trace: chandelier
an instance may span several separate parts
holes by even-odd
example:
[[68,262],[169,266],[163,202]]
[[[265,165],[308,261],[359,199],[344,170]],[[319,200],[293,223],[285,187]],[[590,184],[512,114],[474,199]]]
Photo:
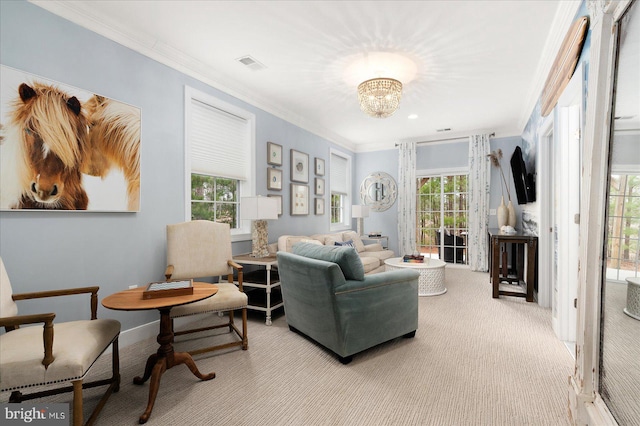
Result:
[[389,78],[375,78],[362,82],[358,87],[358,96],[361,110],[372,117],[381,118],[385,118],[391,116],[398,108],[402,93],[402,83],[397,80]]

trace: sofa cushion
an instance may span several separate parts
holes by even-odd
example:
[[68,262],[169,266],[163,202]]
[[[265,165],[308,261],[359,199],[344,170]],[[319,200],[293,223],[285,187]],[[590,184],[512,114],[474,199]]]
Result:
[[343,233],[343,239],[344,241],[351,240],[354,242],[354,245],[358,253],[365,251],[365,246],[360,236],[357,232],[351,231],[347,231]]
[[313,244],[299,242],[300,243],[294,245],[292,252],[298,255],[320,260],[326,261],[338,264],[345,278],[349,280],[356,280],[363,281],[365,273],[363,263],[353,247],[341,246],[320,246]]
[[347,241],[341,242],[337,242],[337,241],[333,244],[336,246],[341,246],[354,247],[355,249],[355,245],[352,239]]
[[[368,274],[373,271],[379,268],[380,266],[380,261],[377,257],[373,256],[362,256],[361,254],[360,258],[361,262],[362,262],[365,274]],[[384,268],[381,270],[384,271]]]
[[[312,237],[305,236],[283,235],[278,238],[278,250],[289,252],[291,252],[294,245],[300,242],[308,242],[311,240],[316,240]],[[319,241],[320,245],[324,241]]]

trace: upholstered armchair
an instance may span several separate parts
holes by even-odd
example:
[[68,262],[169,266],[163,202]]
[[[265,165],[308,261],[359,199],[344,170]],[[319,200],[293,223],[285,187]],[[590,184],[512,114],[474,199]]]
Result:
[[[209,277],[219,277],[218,292],[213,296],[198,302],[174,307],[170,313],[172,319],[199,314],[214,313],[227,313],[229,319],[224,323],[173,332],[176,336],[227,327],[238,336],[239,340],[232,342],[209,346],[188,352],[193,355],[240,345],[244,351],[248,348],[247,329],[247,313],[248,297],[243,291],[243,267],[232,260],[231,234],[229,225],[205,220],[196,220],[167,226],[167,266],[165,272],[165,278],[179,280]],[[242,310],[242,331],[235,325],[234,310]],[[234,283],[234,268],[237,272],[237,287]],[[221,281],[222,276],[227,276],[227,284]]]
[[342,246],[323,246],[306,243],[299,243],[293,246],[292,253],[278,252],[278,267],[286,319],[290,329],[307,336],[338,355],[340,361],[345,364],[350,362],[356,353],[400,336],[414,337],[418,324],[418,272],[413,270],[399,270],[366,275],[355,248]]
[[[18,403],[27,400],[73,391],[73,426],[83,425],[83,388],[109,385],[86,424],[93,423],[111,394],[118,391],[120,382],[118,341],[120,330],[120,322],[112,319],[97,319],[98,287],[89,287],[61,290],[55,290],[18,294],[14,294],[4,265],[0,257],[0,327],[4,327],[6,332],[0,336],[0,392],[11,391],[9,402]],[[48,313],[25,315],[18,315],[17,301],[39,298],[65,296],[79,294],[90,294],[91,319],[54,323],[56,313]],[[112,348],[112,378],[88,382],[83,381],[94,363],[111,344]],[[72,386],[60,387],[43,387],[41,391],[23,394],[23,389],[49,385],[58,385],[70,382]]]

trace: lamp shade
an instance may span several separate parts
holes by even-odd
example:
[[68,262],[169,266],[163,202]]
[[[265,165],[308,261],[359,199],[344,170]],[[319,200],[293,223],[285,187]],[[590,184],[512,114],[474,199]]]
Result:
[[361,205],[353,205],[352,208],[352,217],[355,218],[361,218],[368,217],[369,215],[369,206]]
[[240,218],[244,220],[263,220],[278,219],[277,206],[277,200],[274,198],[259,196],[252,197],[241,197],[241,211]]

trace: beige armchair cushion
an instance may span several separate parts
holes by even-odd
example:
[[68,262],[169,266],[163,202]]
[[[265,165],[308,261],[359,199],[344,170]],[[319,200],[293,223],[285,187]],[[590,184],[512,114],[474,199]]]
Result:
[[[182,223],[167,226],[167,265],[175,265],[171,279],[182,279],[228,275],[233,269],[227,265],[227,261],[232,259],[231,244],[229,225],[202,220]],[[200,241],[200,243],[194,243],[190,241]]]
[[120,333],[120,322],[110,319],[98,319],[58,323],[54,323],[53,361],[46,370],[42,363],[44,353],[43,342],[43,329],[42,325],[23,327],[7,333],[0,335],[0,359],[2,363],[2,370],[0,378],[0,391],[13,390],[26,387],[76,380],[83,378],[91,366]]
[[217,283],[218,291],[214,296],[197,302],[173,307],[169,314],[172,318],[210,312],[234,310],[244,308],[248,305],[248,298],[245,292],[239,292],[235,284],[229,283]]

